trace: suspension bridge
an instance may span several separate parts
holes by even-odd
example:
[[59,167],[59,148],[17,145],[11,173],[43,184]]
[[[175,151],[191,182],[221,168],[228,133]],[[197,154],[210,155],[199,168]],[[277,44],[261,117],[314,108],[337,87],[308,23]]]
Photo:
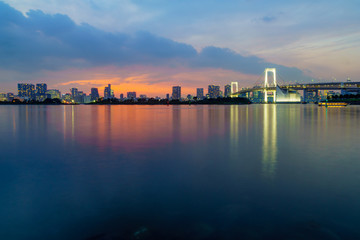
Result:
[[[264,84],[259,86],[255,86],[250,88],[244,88],[240,90],[237,89],[237,83],[232,83],[231,85],[232,97],[237,97],[239,96],[246,97],[256,102],[262,102],[267,103],[271,102],[275,103],[288,102],[302,102],[319,101],[319,91],[323,90],[328,91],[338,91],[340,90],[342,94],[353,93],[360,93],[360,82],[353,82],[348,79],[346,82],[330,82],[306,83],[284,84],[280,85],[277,81],[277,77],[276,68],[266,68],[264,72]],[[303,93],[301,96],[301,92]]]

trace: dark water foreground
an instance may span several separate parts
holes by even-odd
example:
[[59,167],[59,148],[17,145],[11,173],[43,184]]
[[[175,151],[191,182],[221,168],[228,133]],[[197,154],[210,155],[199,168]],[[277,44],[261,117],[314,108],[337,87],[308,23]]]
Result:
[[0,106],[0,239],[80,239],[277,239],[360,239],[360,106],[350,106],[343,108],[322,108],[308,104],[304,105],[181,106]]

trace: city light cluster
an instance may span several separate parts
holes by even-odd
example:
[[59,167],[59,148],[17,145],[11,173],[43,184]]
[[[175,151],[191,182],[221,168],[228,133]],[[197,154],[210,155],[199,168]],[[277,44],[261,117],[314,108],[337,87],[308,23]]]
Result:
[[[142,94],[137,97],[137,92],[134,91],[126,93],[126,97],[122,92],[117,99],[110,83],[104,89],[103,97],[100,96],[98,88],[91,88],[90,94],[87,94],[77,88],[71,88],[69,93],[61,94],[60,90],[56,89],[48,89],[46,83],[30,84],[32,83],[18,83],[18,94],[10,93],[0,93],[0,101],[17,102],[43,102],[47,99],[59,99],[63,103],[87,103],[96,102],[100,100],[114,99],[122,101],[129,100],[136,101],[140,99],[149,99],[146,95]],[[189,94],[185,97],[182,96],[181,91],[181,86],[173,86],[171,97],[169,92],[164,99],[169,100],[176,100],[180,101],[184,100],[189,101],[193,100],[214,99],[226,97],[231,97],[231,94],[238,91],[238,82],[233,82],[224,86],[224,91],[222,91],[218,85],[208,85],[208,94],[204,94],[204,88],[196,88],[196,95]],[[153,99],[161,100],[163,98],[157,97]]]

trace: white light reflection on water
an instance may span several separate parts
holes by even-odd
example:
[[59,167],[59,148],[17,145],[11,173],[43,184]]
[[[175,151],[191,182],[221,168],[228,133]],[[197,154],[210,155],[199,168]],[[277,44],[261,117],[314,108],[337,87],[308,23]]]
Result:
[[276,109],[278,107],[274,104],[267,104],[263,106],[263,114],[264,118],[263,123],[263,145],[262,150],[263,154],[262,161],[262,172],[265,177],[273,178],[276,172],[277,156],[277,114]]

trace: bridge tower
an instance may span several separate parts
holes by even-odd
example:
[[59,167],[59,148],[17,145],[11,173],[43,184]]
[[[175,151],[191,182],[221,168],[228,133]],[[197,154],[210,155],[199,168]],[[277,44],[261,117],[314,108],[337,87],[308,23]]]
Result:
[[[231,94],[239,92],[238,91],[238,82],[231,82]],[[232,95],[231,95],[232,97],[234,96]]]
[[[268,103],[268,95],[272,95],[273,97],[273,101],[275,104],[276,100],[276,89],[277,85],[276,78],[276,68],[266,68],[265,71],[265,75],[264,92],[264,97],[265,103]],[[273,84],[270,84],[268,80],[268,74],[269,72],[273,74]],[[275,90],[271,89],[269,88],[275,88]]]

